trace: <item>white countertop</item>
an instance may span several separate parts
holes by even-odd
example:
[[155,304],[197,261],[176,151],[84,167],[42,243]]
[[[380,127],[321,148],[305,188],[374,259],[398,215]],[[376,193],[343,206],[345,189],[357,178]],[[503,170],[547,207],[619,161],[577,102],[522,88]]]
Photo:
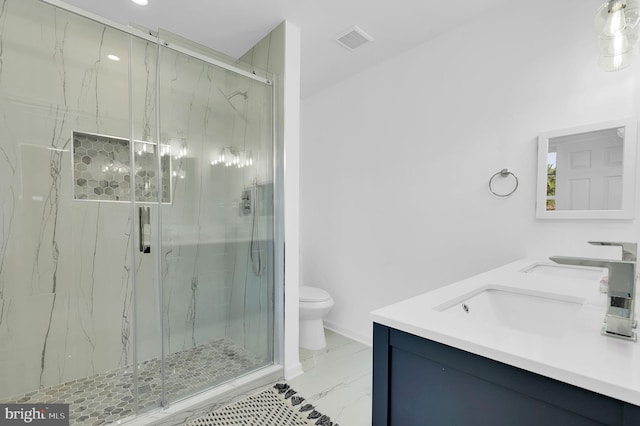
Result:
[[[374,311],[371,315],[374,322],[552,378],[633,404],[640,406],[640,343],[601,335],[600,332],[605,314],[606,294],[599,293],[599,280],[541,275],[521,272],[530,266],[539,263],[552,263],[548,260],[534,259],[523,259],[496,269]],[[525,291],[531,290],[552,293],[562,296],[584,298],[584,303],[562,335],[541,335],[507,328],[501,328],[465,321],[464,317],[454,318],[434,309],[460,296],[488,285],[502,286]]]

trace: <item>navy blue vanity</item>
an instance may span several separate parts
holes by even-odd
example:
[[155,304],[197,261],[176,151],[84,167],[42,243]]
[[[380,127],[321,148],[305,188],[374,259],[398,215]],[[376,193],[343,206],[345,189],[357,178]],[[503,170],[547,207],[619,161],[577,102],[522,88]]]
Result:
[[518,368],[382,325],[374,323],[373,400],[373,426],[458,425],[525,426],[553,425],[564,426],[604,425],[635,426],[640,425],[640,407]]

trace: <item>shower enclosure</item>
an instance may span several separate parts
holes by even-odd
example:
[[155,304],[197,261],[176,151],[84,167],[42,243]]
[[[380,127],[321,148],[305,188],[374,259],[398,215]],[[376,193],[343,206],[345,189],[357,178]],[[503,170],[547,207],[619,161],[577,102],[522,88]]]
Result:
[[116,28],[38,0],[3,0],[0,8],[0,403],[70,403],[71,424],[96,424],[118,420],[176,401],[274,363],[274,196],[273,87],[265,72],[262,77],[166,42],[166,36]]

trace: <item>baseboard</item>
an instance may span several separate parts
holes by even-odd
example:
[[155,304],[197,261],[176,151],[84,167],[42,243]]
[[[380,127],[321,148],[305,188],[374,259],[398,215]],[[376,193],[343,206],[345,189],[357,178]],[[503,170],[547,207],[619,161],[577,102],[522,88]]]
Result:
[[334,332],[366,345],[372,347],[373,342],[371,335],[363,335],[350,329],[343,327],[325,319],[324,320],[324,327]]

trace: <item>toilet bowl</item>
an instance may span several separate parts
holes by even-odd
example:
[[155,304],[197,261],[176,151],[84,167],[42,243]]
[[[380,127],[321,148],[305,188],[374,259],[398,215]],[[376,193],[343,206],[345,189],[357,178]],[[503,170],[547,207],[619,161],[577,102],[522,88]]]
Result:
[[323,323],[323,319],[333,306],[334,302],[329,293],[319,288],[305,286],[301,286],[299,296],[299,316],[300,320],[299,329],[299,346],[306,349],[317,350],[324,348],[326,345]]

